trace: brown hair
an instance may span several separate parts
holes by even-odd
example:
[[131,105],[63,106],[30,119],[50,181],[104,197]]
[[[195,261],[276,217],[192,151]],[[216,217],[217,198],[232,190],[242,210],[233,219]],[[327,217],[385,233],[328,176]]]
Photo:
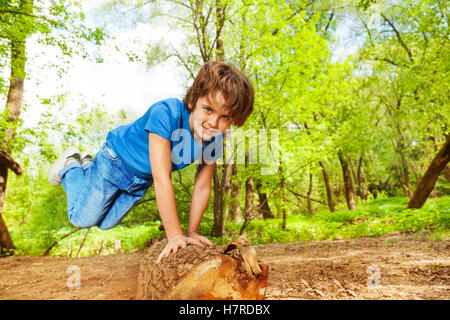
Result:
[[230,111],[230,115],[234,124],[239,127],[243,125],[248,117],[253,112],[254,94],[254,90],[250,81],[244,73],[231,65],[220,61],[212,61],[204,64],[200,69],[192,85],[188,90],[183,100],[185,107],[189,110],[195,108],[197,101],[200,97],[208,97],[218,91],[222,93],[225,100],[224,107]]

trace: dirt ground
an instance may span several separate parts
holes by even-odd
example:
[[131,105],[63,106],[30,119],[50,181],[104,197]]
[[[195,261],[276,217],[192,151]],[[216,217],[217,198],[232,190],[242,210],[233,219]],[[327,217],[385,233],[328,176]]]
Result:
[[[377,238],[363,238],[350,241],[340,240],[332,241],[300,242],[284,244],[279,243],[255,246],[259,260],[269,266],[269,278],[265,298],[269,300],[306,299],[421,299],[446,300],[450,299],[450,240],[434,242],[422,236],[398,234]],[[129,300],[135,299],[139,266],[144,253],[133,253],[79,258],[13,256],[0,258],[0,299],[38,299]],[[79,288],[75,288],[77,283],[72,281],[77,273],[80,279]]]

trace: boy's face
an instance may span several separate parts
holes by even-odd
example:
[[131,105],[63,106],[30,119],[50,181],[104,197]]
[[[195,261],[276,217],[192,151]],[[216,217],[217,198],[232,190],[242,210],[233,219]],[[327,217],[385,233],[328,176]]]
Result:
[[198,99],[195,107],[189,106],[191,110],[189,121],[191,131],[195,139],[208,140],[225,132],[232,122],[229,110],[224,108],[225,100],[221,92],[217,91],[209,96],[203,96]]

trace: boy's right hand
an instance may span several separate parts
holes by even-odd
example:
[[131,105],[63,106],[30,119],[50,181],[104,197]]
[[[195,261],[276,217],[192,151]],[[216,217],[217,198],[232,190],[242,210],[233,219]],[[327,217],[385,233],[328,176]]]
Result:
[[197,245],[203,247],[204,245],[199,241],[195,239],[186,236],[182,234],[171,237],[172,238],[168,238],[168,242],[166,246],[162,251],[159,256],[156,262],[157,263],[159,263],[163,257],[166,258],[172,253],[176,253],[180,247],[182,249],[184,248],[189,244]]

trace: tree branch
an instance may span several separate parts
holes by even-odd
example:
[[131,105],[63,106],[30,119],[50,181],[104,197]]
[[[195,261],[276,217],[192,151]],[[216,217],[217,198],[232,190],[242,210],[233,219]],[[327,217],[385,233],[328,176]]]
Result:
[[25,171],[20,165],[20,164],[15,161],[6,151],[2,150],[0,150],[0,163],[8,168],[13,171],[16,175],[20,175],[24,173]]
[[380,14],[383,18],[390,26],[396,35],[397,38],[400,44],[405,50],[406,51],[411,62],[414,62],[411,51],[410,50],[406,45],[401,37],[401,36],[399,32],[391,21],[388,19],[386,17],[383,13],[380,13]]
[[[298,192],[295,192],[290,189],[288,189],[288,191],[298,198],[308,199],[308,197],[297,193]],[[320,203],[321,204],[326,205],[328,204],[320,200],[315,200],[317,199],[310,198],[309,200]]]

